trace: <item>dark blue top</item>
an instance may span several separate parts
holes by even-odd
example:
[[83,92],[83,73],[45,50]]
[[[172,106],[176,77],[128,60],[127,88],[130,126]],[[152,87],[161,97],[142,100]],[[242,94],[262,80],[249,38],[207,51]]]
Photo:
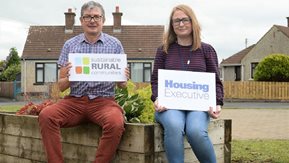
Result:
[[159,47],[157,50],[154,64],[154,68],[153,73],[151,78],[152,92],[151,101],[155,101],[158,96],[158,69],[177,70],[182,70],[200,72],[212,72],[216,74],[216,99],[217,105],[223,105],[223,95],[224,97],[223,89],[223,85],[220,79],[219,75],[218,64],[218,60],[216,52],[212,46],[208,44],[204,43],[201,44],[201,48],[194,51],[191,51],[192,46],[182,46],[176,43],[170,45],[167,55],[162,49],[164,47]]

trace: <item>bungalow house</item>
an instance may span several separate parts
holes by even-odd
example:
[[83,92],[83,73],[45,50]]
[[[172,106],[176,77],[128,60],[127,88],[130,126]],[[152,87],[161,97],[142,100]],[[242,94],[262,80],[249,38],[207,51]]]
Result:
[[221,72],[223,81],[244,81],[253,80],[254,71],[259,62],[265,57],[271,54],[276,53],[280,53],[289,55],[289,17],[287,17],[287,21],[288,25],[287,26],[273,25],[269,31],[256,43],[246,48],[224,60],[220,64]]
[[[55,82],[58,78],[58,68],[57,61],[61,51],[64,42],[70,38],[83,32],[81,26],[75,26],[75,13],[69,8],[67,13],[65,11],[65,26],[31,26],[30,28],[24,48],[21,60],[22,67],[21,71],[22,77],[22,92],[29,93],[47,92],[47,83]],[[134,82],[150,82],[153,63],[157,47],[161,45],[163,32],[164,32],[164,26],[160,25],[122,25],[121,20],[122,14],[119,10],[118,5],[113,15],[114,22],[112,26],[103,26],[103,32],[107,33],[116,37],[121,41],[128,59],[128,67],[130,68],[131,78]]]

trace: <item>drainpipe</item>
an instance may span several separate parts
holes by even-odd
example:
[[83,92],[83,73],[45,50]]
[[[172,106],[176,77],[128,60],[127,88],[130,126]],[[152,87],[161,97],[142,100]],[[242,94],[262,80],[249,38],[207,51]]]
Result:
[[23,92],[25,97],[26,95],[26,82],[25,78],[27,78],[26,73],[26,62],[24,57],[23,60],[24,66],[23,64],[24,68],[23,67],[24,71],[23,74],[24,72],[23,76],[26,77],[22,79],[23,83],[24,83],[23,88]]

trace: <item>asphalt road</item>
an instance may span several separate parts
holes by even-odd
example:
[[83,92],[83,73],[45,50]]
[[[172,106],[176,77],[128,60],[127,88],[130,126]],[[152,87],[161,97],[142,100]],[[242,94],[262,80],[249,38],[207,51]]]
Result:
[[274,108],[283,109],[288,109],[289,107],[289,102],[224,102],[224,104],[223,108],[246,108],[248,109],[253,108],[270,109]]
[[[247,102],[224,102],[224,104],[223,108],[230,108],[234,109],[245,108],[249,109],[252,108],[269,109],[275,108],[282,109],[289,109],[289,102],[259,102],[249,101],[251,102],[245,101]],[[23,105],[27,103],[26,101],[16,101],[12,99],[4,98],[0,97],[0,106],[7,105]],[[42,101],[32,101],[35,103],[39,103]]]

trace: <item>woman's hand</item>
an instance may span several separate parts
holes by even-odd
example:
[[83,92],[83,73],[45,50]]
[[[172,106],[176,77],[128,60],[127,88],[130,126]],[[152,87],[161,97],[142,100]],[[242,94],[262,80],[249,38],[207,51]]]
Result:
[[160,106],[158,102],[158,99],[156,99],[154,103],[154,105],[155,111],[159,112],[163,112],[164,111],[168,109],[163,106]]
[[217,110],[213,111],[213,107],[210,107],[208,113],[210,116],[211,117],[214,119],[216,119],[220,117],[221,110],[221,106],[219,104],[218,106],[217,104],[216,109]]

